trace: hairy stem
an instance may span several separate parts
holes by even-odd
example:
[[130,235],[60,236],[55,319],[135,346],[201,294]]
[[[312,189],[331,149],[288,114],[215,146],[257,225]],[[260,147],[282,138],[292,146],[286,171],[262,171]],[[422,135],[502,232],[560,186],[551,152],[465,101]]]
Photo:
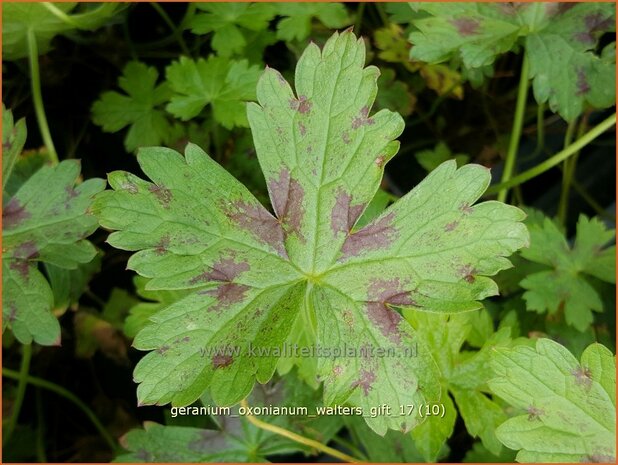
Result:
[[45,112],[42,96],[38,52],[38,47],[33,29],[29,28],[27,32],[28,51],[31,80],[31,89],[37,121],[42,138],[48,152],[49,157],[53,164],[58,164],[58,157],[50,132]]
[[6,445],[8,441],[11,437],[17,424],[18,419],[24,399],[27,383],[27,378],[30,366],[30,362],[32,354],[32,347],[30,344],[22,345],[22,356],[20,370],[16,378],[18,381],[17,391],[11,416],[10,416],[6,430],[3,436],[2,445]]
[[584,147],[616,124],[616,113],[614,113],[589,131],[583,136],[569,146],[545,161],[526,171],[504,182],[489,187],[484,195],[490,195],[523,183],[547,171],[578,152]]
[[[361,460],[325,445],[319,442],[305,437],[285,429],[265,422],[252,415],[246,415],[247,420],[259,428],[266,430],[294,441],[316,449],[322,452],[345,462],[354,463],[361,463]],[[241,406],[246,409],[250,408],[246,399],[241,401]]]
[[[511,134],[502,177],[502,184],[508,182],[512,176],[521,137],[523,125],[524,115],[528,92],[529,82],[529,61],[526,53],[524,53],[518,90],[515,113]],[[501,190],[498,195],[498,200],[502,202],[506,200],[509,188],[507,187]]]
[[192,56],[187,45],[182,36],[182,33],[179,28],[178,29],[169,16],[165,11],[158,3],[154,2],[149,2],[152,7],[159,15],[171,30],[173,35],[176,39],[180,47],[185,55]]
[[[71,392],[56,384],[43,379],[28,375],[25,377],[25,381],[30,384],[46,389],[53,392],[70,401],[80,408],[89,419],[112,450],[116,450],[116,442],[91,409],[87,405]],[[7,378],[16,380],[20,380],[20,374],[12,370],[6,368],[2,368],[2,375]]]

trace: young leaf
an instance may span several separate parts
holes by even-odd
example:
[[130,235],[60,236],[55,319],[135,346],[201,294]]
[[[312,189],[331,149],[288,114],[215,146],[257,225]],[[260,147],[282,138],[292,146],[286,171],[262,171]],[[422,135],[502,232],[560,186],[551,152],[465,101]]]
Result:
[[535,348],[520,346],[511,349],[503,348],[497,349],[492,358],[492,364],[497,376],[490,383],[491,390],[518,409],[522,414],[508,420],[497,429],[496,433],[501,442],[509,448],[518,450],[517,462],[615,462],[616,451],[615,358],[608,349],[599,344],[590,345],[582,356],[581,363],[563,346],[548,339],[538,339]]
[[583,2],[570,4],[546,3],[416,3],[413,7],[428,13],[429,17],[416,20],[413,25],[420,30],[410,33],[410,39],[413,44],[411,56],[416,59],[433,63],[444,61],[454,56],[462,59],[465,68],[471,69],[485,67],[492,64],[498,55],[513,49],[518,45],[520,37],[524,37],[525,51],[530,61],[530,76],[533,80],[533,87],[536,100],[540,103],[549,101],[550,108],[568,121],[572,121],[582,112],[585,101],[596,108],[605,108],[615,103],[615,52],[609,56],[598,56],[593,52],[602,33],[614,31],[615,15],[615,5],[608,3]]
[[247,126],[245,102],[249,100],[255,100],[255,88],[259,75],[258,66],[250,66],[246,60],[235,61],[220,57],[211,57],[206,60],[200,58],[196,61],[186,57],[181,57],[179,61],[172,63],[166,70],[166,77],[174,93],[166,111],[183,120],[188,120],[197,116],[208,105],[212,106],[213,116],[220,124],[229,129],[238,126]]
[[[400,404],[419,404],[440,398],[435,362],[421,342],[418,357],[387,357],[361,356],[360,348],[378,347],[396,355],[419,342],[416,333],[392,307],[410,307],[436,312],[456,312],[480,308],[479,300],[498,292],[489,276],[510,265],[506,257],[529,241],[521,210],[494,201],[473,205],[489,184],[489,170],[470,164],[457,170],[454,163],[447,163],[432,172],[421,184],[360,230],[353,226],[379,187],[385,163],[396,153],[403,122],[400,116],[386,110],[370,115],[379,73],[377,67],[364,68],[365,44],[348,31],[332,36],[321,51],[314,43],[305,50],[296,68],[296,94],[278,71],[267,68],[257,84],[257,103],[248,104],[248,118],[276,217],[270,214],[249,191],[196,146],[188,145],[184,156],[166,148],[143,149],[137,157],[151,183],[125,172],[113,172],[108,179],[113,190],[99,196],[94,207],[103,226],[116,231],[107,240],[117,248],[138,251],[130,260],[128,267],[151,279],[151,289],[193,289],[188,296],[158,312],[134,340],[135,348],[152,351],[141,360],[134,372],[141,404],[191,404],[208,386],[216,403],[231,405],[247,395],[256,380],[263,383],[270,379],[294,321],[303,318],[316,346],[341,349],[344,345],[359,348],[358,356],[339,359],[317,357],[317,372],[323,381],[326,404],[349,402],[366,408],[385,403],[397,411]],[[417,416],[366,418],[370,426],[382,435],[389,428],[407,431],[420,422]],[[225,345],[237,349],[233,354],[213,354],[208,350]]]
[[22,117],[15,125],[11,111],[7,109],[2,103],[2,187],[3,191],[16,163],[18,157],[22,150],[26,140],[27,131],[25,121]]
[[577,226],[577,233],[574,246],[570,248],[564,236],[552,221],[546,217],[542,225],[530,224],[531,242],[530,248],[522,251],[522,256],[531,261],[551,267],[550,269],[530,274],[519,283],[526,291],[524,295],[528,309],[541,313],[545,312],[554,313],[564,308],[566,322],[582,332],[593,322],[593,311],[599,312],[603,310],[602,302],[598,294],[584,276],[589,275],[610,283],[615,283],[615,246],[604,247],[615,239],[615,231],[606,229],[602,222],[595,218],[589,219],[581,214]]
[[203,12],[194,16],[189,25],[193,33],[200,34],[214,33],[211,42],[212,48],[221,56],[228,57],[243,51],[247,43],[247,32],[267,30],[269,21],[276,15],[272,4],[264,3],[196,3],[197,8]]
[[119,86],[127,95],[114,91],[109,91],[102,94],[92,107],[92,118],[94,123],[100,126],[107,132],[117,132],[129,125],[129,129],[124,140],[126,151],[131,152],[140,147],[161,144],[171,144],[177,132],[166,114],[160,106],[168,101],[171,96],[171,92],[167,83],[157,85],[158,73],[154,67],[150,67],[140,62],[129,62],[123,70],[123,74],[119,79]]
[[275,3],[276,14],[284,17],[277,23],[277,38],[287,41],[299,40],[300,41],[304,40],[311,35],[311,27],[313,18],[317,19],[329,29],[343,28],[351,23],[345,6],[341,3]]
[[8,325],[20,342],[26,344],[33,340],[42,345],[60,344],[60,326],[51,312],[54,302],[52,291],[48,282],[36,266],[39,261],[68,269],[74,269],[81,263],[87,263],[97,254],[94,246],[84,239],[97,228],[97,219],[87,213],[93,196],[105,188],[104,180],[92,179],[75,186],[80,170],[79,161],[67,160],[54,167],[44,166],[31,177],[4,205],[2,216],[3,220],[3,331]]

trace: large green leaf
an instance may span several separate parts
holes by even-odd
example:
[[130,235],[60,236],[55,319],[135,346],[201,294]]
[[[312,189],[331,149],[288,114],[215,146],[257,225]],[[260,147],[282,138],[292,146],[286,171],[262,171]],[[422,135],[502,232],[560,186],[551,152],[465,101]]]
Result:
[[311,3],[310,2],[304,3],[296,2],[294,3],[275,3],[274,6],[277,15],[284,17],[277,23],[277,37],[286,41],[303,40],[310,36],[311,32],[312,20],[316,18],[329,29],[341,28],[350,24],[351,21],[347,13],[346,8],[342,3],[323,3],[319,2]]
[[[317,359],[317,374],[324,384],[324,399],[327,404],[350,402],[365,408],[387,403],[397,413],[400,405],[428,403],[440,399],[437,368],[431,354],[408,323],[391,307],[407,307],[436,312],[457,312],[481,307],[479,300],[497,293],[497,285],[488,277],[511,265],[506,257],[529,241],[521,210],[494,201],[473,205],[491,181],[488,169],[473,164],[457,169],[454,162],[441,165],[412,191],[359,230],[353,226],[378,189],[386,162],[396,153],[403,122],[400,116],[385,109],[371,116],[370,110],[377,92],[378,68],[365,67],[365,44],[348,31],[331,37],[321,51],[314,43],[305,50],[296,68],[296,93],[276,70],[268,68],[257,83],[257,102],[248,104],[248,117],[275,214],[271,215],[252,194],[199,148],[188,144],[184,157],[170,149],[152,148],[140,151],[138,161],[152,183],[125,172],[114,172],[108,177],[113,190],[100,195],[93,206],[103,226],[116,231],[107,239],[114,247],[135,251],[128,267],[151,279],[148,289],[193,289],[189,295],[156,313],[134,341],[136,348],[151,351],[136,367],[140,403],[189,405],[209,386],[215,402],[230,406],[248,394],[255,381],[263,383],[271,378],[286,340],[298,338],[290,329],[305,333]],[[416,414],[366,418],[369,425],[382,435],[389,428],[407,431],[422,420]],[[317,349],[343,350],[352,347],[354,355],[338,358],[318,354]],[[215,353],[226,346],[233,352]]]
[[616,452],[615,358],[608,349],[599,344],[593,344],[584,351],[580,362],[563,346],[548,339],[538,339],[535,348],[521,346],[511,349],[497,349],[492,360],[497,377],[490,382],[491,390],[518,409],[520,414],[508,420],[499,427],[496,433],[501,442],[509,448],[518,450],[517,461],[525,462],[615,462]]
[[444,61],[454,56],[461,59],[467,69],[482,68],[492,64],[499,55],[523,44],[530,63],[530,76],[533,80],[534,95],[539,103],[548,101],[551,109],[557,112],[567,120],[572,121],[582,112],[585,102],[597,108],[605,108],[615,103],[615,48],[609,48],[600,56],[594,53],[602,33],[615,31],[615,5],[608,3],[587,2],[575,3],[445,3],[413,3],[413,8],[428,13],[427,17],[417,19],[412,23],[418,30],[409,34],[412,45],[411,56],[416,59],[434,63]]

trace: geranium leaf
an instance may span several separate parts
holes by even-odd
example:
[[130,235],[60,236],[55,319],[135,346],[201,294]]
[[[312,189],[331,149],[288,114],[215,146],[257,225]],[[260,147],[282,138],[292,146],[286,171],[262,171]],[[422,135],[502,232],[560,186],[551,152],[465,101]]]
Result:
[[530,224],[531,246],[522,252],[522,257],[551,268],[530,274],[523,279],[520,284],[526,290],[524,297],[528,309],[542,313],[555,313],[560,308],[564,309],[566,322],[580,331],[586,330],[593,321],[593,311],[600,312],[604,309],[601,299],[594,287],[586,280],[586,274],[607,282],[615,283],[615,246],[605,247],[615,239],[615,231],[607,229],[599,219],[589,219],[583,215],[578,219],[576,239],[572,250],[563,234],[549,218],[545,218],[543,224]]
[[93,196],[104,189],[104,181],[100,179],[91,179],[75,186],[80,170],[80,163],[74,160],[66,160],[54,167],[44,166],[25,182],[13,196],[5,202],[3,210],[3,330],[8,326],[19,341],[25,344],[34,341],[42,345],[60,344],[60,326],[51,312],[54,302],[54,297],[49,283],[37,268],[37,263],[42,262],[66,269],[74,269],[80,264],[91,262],[97,252],[92,244],[84,239],[97,228],[97,219],[87,213]]
[[332,29],[341,28],[350,24],[350,19],[347,13],[346,7],[340,3],[319,3],[276,3],[275,8],[277,15],[284,17],[277,23],[277,37],[285,41],[302,40],[306,39],[311,33],[312,20],[316,18],[328,28]]
[[162,107],[171,97],[171,92],[167,83],[157,84],[158,76],[157,70],[140,62],[130,62],[125,67],[122,75],[119,79],[119,87],[127,94],[122,94],[115,91],[109,91],[102,94],[92,107],[92,114],[93,122],[102,127],[105,132],[116,132],[128,126],[129,128],[124,141],[126,150],[131,152],[140,147],[172,142],[177,132]]
[[[480,307],[479,300],[498,292],[490,276],[511,265],[505,257],[526,244],[528,239],[521,210],[494,201],[472,206],[489,184],[489,171],[473,164],[457,170],[454,162],[441,165],[416,188],[362,228],[354,229],[357,221],[379,188],[385,163],[396,153],[403,122],[400,116],[385,109],[371,115],[379,71],[374,67],[364,68],[365,44],[348,31],[332,36],[321,51],[314,43],[305,50],[296,68],[295,92],[278,72],[267,67],[257,85],[257,103],[248,103],[248,118],[275,215],[271,215],[248,190],[196,146],[188,145],[184,156],[166,148],[142,149],[137,158],[150,183],[126,172],[113,172],[108,179],[113,190],[100,195],[94,205],[102,226],[116,231],[107,240],[118,248],[136,251],[128,266],[149,279],[150,289],[190,289],[189,295],[156,313],[134,341],[136,348],[153,351],[141,360],[135,371],[140,402],[188,405],[210,385],[214,401],[231,406],[249,393],[255,381],[264,383],[272,376],[285,343],[293,327],[306,332],[311,346],[328,348],[357,347],[357,355],[338,359],[317,356],[317,374],[324,383],[324,399],[329,404],[349,401],[365,408],[386,403],[397,413],[401,405],[426,403],[441,398],[435,361],[414,330],[392,307],[408,307],[437,312],[459,312]],[[367,418],[368,424],[381,435],[389,428],[407,431],[422,421],[417,415]],[[401,357],[361,356],[361,348],[378,348]],[[405,350],[418,346],[419,355],[405,357]],[[211,352],[224,346],[236,350],[228,353]]]
[[166,108],[173,115],[184,120],[188,120],[198,115],[207,105],[211,105],[215,120],[228,129],[238,126],[247,126],[245,107],[246,101],[255,99],[255,86],[259,75],[258,66],[250,66],[246,60],[236,61],[221,57],[211,57],[206,60],[201,58],[196,61],[182,56],[179,61],[171,64],[166,70],[166,77],[174,93]]
[[492,362],[497,377],[490,382],[491,390],[522,412],[501,425],[496,432],[500,441],[509,448],[518,450],[517,460],[521,462],[615,462],[616,451],[615,390],[615,358],[609,350],[599,344],[593,344],[585,350],[580,363],[566,348],[548,339],[538,339],[535,348],[520,346],[511,349],[501,348],[495,351]]

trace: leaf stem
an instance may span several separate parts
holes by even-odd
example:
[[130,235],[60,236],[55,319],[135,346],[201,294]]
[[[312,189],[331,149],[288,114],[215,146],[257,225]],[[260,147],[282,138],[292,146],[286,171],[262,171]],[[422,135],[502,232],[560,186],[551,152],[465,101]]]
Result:
[[34,32],[32,28],[28,28],[27,35],[29,63],[31,78],[31,88],[37,121],[44,144],[48,150],[49,157],[54,165],[59,163],[58,157],[50,132],[45,112],[42,96],[40,74],[39,66],[38,47]]
[[8,441],[11,437],[17,424],[18,419],[25,395],[27,383],[27,379],[32,353],[32,348],[31,344],[26,344],[22,346],[22,356],[19,373],[17,374],[18,386],[12,413],[9,419],[6,431],[3,437],[2,445],[6,445]]
[[[312,439],[307,438],[298,434],[278,426],[267,423],[250,414],[246,415],[247,420],[259,428],[287,438],[291,440],[315,449],[346,462],[353,463],[362,463],[361,460],[346,454]],[[246,409],[250,408],[246,399],[245,399],[241,401],[241,406]]]
[[36,448],[36,452],[37,460],[41,463],[46,463],[47,459],[45,451],[45,426],[43,408],[41,398],[41,392],[38,387],[36,390],[36,399],[37,421]]
[[63,22],[67,25],[74,28],[81,28],[81,24],[73,19],[70,15],[67,15],[64,11],[60,10],[57,6],[50,2],[41,2],[41,5],[47,9],[50,13]]
[[[56,384],[46,380],[29,375],[25,377],[25,381],[28,383],[51,391],[70,401],[83,411],[85,415],[89,418],[102,437],[112,450],[116,450],[117,446],[115,441],[91,409],[87,405],[71,392]],[[20,380],[20,374],[12,370],[6,368],[2,368],[2,375],[10,379]]]
[[178,29],[169,16],[165,11],[158,3],[154,2],[149,2],[152,7],[159,15],[167,25],[170,29],[173,35],[176,39],[184,54],[185,54],[189,57],[192,56],[187,45],[183,38],[180,30]]
[[[510,180],[512,176],[520,141],[529,86],[529,62],[527,54],[524,52],[517,97],[515,114],[510,138],[502,178],[502,184]],[[498,200],[502,202],[506,201],[509,187],[501,189],[498,195]]]
[[523,183],[547,171],[573,155],[616,124],[616,113],[614,113],[589,131],[583,136],[573,143],[561,151],[550,158],[530,169],[508,180],[489,187],[484,195],[490,195]]
[[[557,216],[560,224],[564,225],[566,221],[568,212],[568,204],[570,191],[579,152],[576,152],[572,158],[568,159],[563,162],[563,174],[560,199],[559,202]],[[578,127],[577,134],[578,138],[582,136],[586,127],[586,118],[584,117],[577,126],[575,121],[571,122],[568,127],[565,137],[564,147],[566,147],[572,143],[572,141],[576,126]]]

